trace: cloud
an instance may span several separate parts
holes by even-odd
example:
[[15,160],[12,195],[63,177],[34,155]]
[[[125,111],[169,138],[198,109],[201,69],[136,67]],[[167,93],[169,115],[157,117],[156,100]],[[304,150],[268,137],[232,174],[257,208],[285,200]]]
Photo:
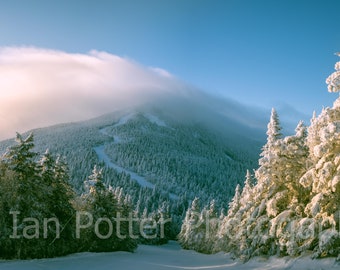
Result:
[[32,47],[5,47],[0,49],[0,139],[13,137],[16,131],[23,132],[34,128],[43,127],[59,123],[84,120],[122,109],[146,105],[157,105],[162,109],[166,109],[177,118],[203,120],[221,125],[220,119],[224,118],[253,127],[265,127],[268,116],[261,110],[245,106],[237,102],[223,98],[214,97],[180,80],[165,70],[157,67],[145,67],[134,61],[104,52],[92,51],[86,54],[71,53]]
[[142,103],[146,100],[166,93],[170,93],[181,87],[179,81],[166,71],[158,68],[147,68],[131,60],[103,52],[92,51],[87,54],[72,54],[59,51],[25,47],[19,48],[8,47],[0,49],[0,139],[14,136],[16,131],[22,132],[33,128],[45,126],[57,123],[84,120],[128,106],[134,106]]

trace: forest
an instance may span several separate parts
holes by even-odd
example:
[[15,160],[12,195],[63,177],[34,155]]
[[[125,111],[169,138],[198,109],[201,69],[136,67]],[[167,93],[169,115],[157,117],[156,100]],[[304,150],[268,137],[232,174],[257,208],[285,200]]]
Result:
[[[179,240],[183,248],[196,250],[204,253],[231,252],[237,257],[247,262],[251,257],[264,255],[295,256],[302,254],[310,254],[314,258],[329,256],[339,256],[340,250],[340,97],[335,100],[333,108],[324,108],[319,116],[313,115],[310,126],[306,127],[302,122],[298,123],[295,135],[284,137],[277,112],[273,108],[267,130],[267,143],[263,146],[259,161],[259,167],[253,172],[247,171],[243,186],[238,185],[235,190],[235,194],[229,205],[227,215],[216,211],[214,204],[201,205],[199,198],[195,198],[187,212],[179,236]],[[327,78],[328,92],[340,92],[340,61],[335,66],[336,71]]]
[[[137,113],[123,123],[119,123],[119,117],[107,116],[87,122],[60,125],[22,135],[18,133],[15,142],[7,141],[0,144],[0,225],[0,257],[6,259],[23,259],[61,256],[77,252],[134,251],[139,244],[164,244],[170,239],[177,239],[183,248],[205,253],[228,252],[245,261],[255,256],[311,254],[315,258],[339,255],[340,248],[340,97],[331,108],[324,108],[319,116],[313,115],[310,127],[299,121],[294,135],[284,137],[277,112],[273,108],[267,128],[267,140],[261,151],[257,169],[254,160],[258,142],[237,134],[230,135],[228,143],[197,124],[180,126],[168,120],[169,126],[152,120],[144,113]],[[98,160],[95,149],[102,145],[112,162],[137,173],[153,184],[152,188],[140,186],[126,171],[118,172]],[[340,61],[335,65],[336,71],[327,78],[329,92],[340,92]],[[245,174],[245,181],[239,176]]]

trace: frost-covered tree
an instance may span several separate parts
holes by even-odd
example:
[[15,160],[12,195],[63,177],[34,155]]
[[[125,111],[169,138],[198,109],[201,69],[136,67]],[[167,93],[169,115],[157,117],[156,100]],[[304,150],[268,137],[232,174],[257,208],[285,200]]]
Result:
[[[290,217],[292,213],[298,209],[302,212],[303,206],[302,202],[305,195],[305,190],[299,183],[299,178],[305,171],[306,160],[308,155],[308,149],[306,145],[306,129],[302,122],[298,124],[295,135],[281,138],[280,128],[278,117],[276,112],[273,109],[268,127],[267,135],[268,135],[267,143],[263,148],[259,162],[260,166],[255,172],[257,183],[253,186],[253,182],[250,172],[247,172],[246,179],[242,192],[236,189],[234,200],[230,205],[228,215],[224,220],[221,227],[225,235],[228,243],[224,245],[224,250],[228,251],[232,251],[243,259],[247,259],[251,256],[263,254],[286,253],[286,247],[279,240],[279,234],[288,227],[282,228],[282,217]],[[288,209],[287,213],[281,214]],[[238,201],[236,205],[234,201]]]
[[203,232],[203,241],[201,245],[201,251],[205,253],[213,253],[215,249],[216,236],[217,236],[219,230],[220,224],[221,219],[220,218],[217,211],[215,202],[213,199],[208,206],[209,207],[205,207],[201,213],[201,219],[203,223],[201,227],[201,232]]
[[241,196],[241,190],[240,185],[237,185],[233,199],[230,201],[227,216],[223,216],[220,220],[220,224],[215,243],[214,250],[217,251],[223,250],[223,251],[227,252],[231,250],[234,250],[233,245],[234,247],[234,239],[236,239],[236,235],[238,232],[240,222],[241,222],[239,214],[239,210],[241,206],[240,200]]
[[[56,238],[54,233],[50,233],[47,238],[53,245],[50,245],[50,249],[54,248],[52,254],[58,255],[57,254],[63,255],[76,251],[75,238],[74,240],[75,217],[75,210],[72,204],[75,197],[75,195],[69,183],[69,179],[68,170],[66,162],[62,160],[60,156],[54,158],[47,149],[38,162],[39,173],[42,184],[46,186],[45,191],[42,197],[42,202],[48,203],[48,207],[45,208],[46,216],[51,219],[55,218],[58,222],[61,231],[63,232]],[[56,229],[53,223],[47,228],[52,232]]]
[[310,237],[306,240],[309,249],[314,249],[315,256],[332,255],[338,254],[340,250],[339,220],[340,206],[340,97],[334,103],[333,107],[324,109],[320,115],[314,121],[310,129],[318,131],[309,133],[309,142],[319,142],[310,145],[310,156],[314,163],[309,170],[301,177],[300,182],[302,186],[307,187],[311,189],[311,198],[304,210],[307,216],[305,222],[307,222],[311,232]]
[[[267,131],[267,143],[264,145],[262,153],[260,155],[259,163],[260,167],[255,171],[255,176],[257,181],[257,185],[255,187],[254,201],[258,204],[258,206],[266,204],[269,197],[272,197],[278,183],[283,170],[282,164],[282,159],[280,155],[283,148],[283,144],[280,124],[277,112],[273,108],[272,110],[270,120],[268,124]],[[256,214],[261,216],[261,212],[266,209],[261,207],[256,210],[262,210]]]
[[218,234],[218,239],[216,240],[215,251],[219,251],[222,250],[226,252],[234,252],[236,255],[241,250],[246,249],[247,243],[247,227],[245,224],[249,215],[249,209],[254,206],[253,197],[253,177],[248,169],[244,183],[242,191],[239,185],[236,188],[234,197],[229,204],[229,207],[227,215],[221,221]]
[[292,242],[292,235],[293,227],[298,219],[302,218],[304,206],[309,196],[310,190],[300,185],[299,180],[302,175],[306,172],[306,164],[308,157],[308,148],[306,142],[307,133],[305,125],[301,122],[297,125],[295,135],[285,137],[282,141],[282,146],[279,155],[280,160],[277,180],[273,195],[268,201],[266,205],[266,210],[269,217],[271,218],[269,224],[269,234],[274,240],[275,249],[271,251],[284,255],[286,254],[295,255],[294,247],[296,246],[294,240]]
[[25,205],[31,205],[33,209],[33,207],[39,202],[35,199],[42,194],[38,194],[40,186],[38,180],[38,173],[36,164],[34,160],[38,154],[33,151],[34,145],[34,138],[32,133],[24,139],[18,132],[15,140],[17,144],[10,147],[6,152],[3,157],[3,159],[9,169],[16,173],[18,184],[18,196],[14,208],[20,209],[20,210],[23,215],[30,216],[31,210]]
[[191,205],[186,212],[185,218],[183,221],[182,225],[181,230],[178,236],[178,239],[181,245],[184,249],[194,249],[193,246],[195,245],[197,236],[196,233],[196,228],[199,227],[199,223],[200,213],[201,212],[199,198],[197,197],[192,201]]
[[[340,124],[340,96],[334,103],[333,107],[324,109],[318,117],[314,114],[307,132],[305,125],[301,122],[296,126],[295,135],[282,137],[280,124],[276,111],[272,110],[267,132],[267,142],[262,149],[259,161],[259,167],[255,172],[256,184],[252,185],[252,178],[248,170],[242,193],[239,187],[236,188],[234,198],[230,203],[227,216],[222,215],[220,228],[217,235],[214,251],[229,251],[242,259],[246,260],[253,256],[278,254],[295,256],[307,251],[313,251],[314,257],[327,256],[339,256],[340,252]],[[327,80],[331,92],[339,91],[340,63],[336,63],[336,71]],[[195,242],[188,247],[199,249]],[[191,220],[190,210],[186,217],[186,221]],[[190,239],[195,239],[191,235]]]
[[238,211],[240,207],[240,205],[241,189],[240,185],[237,185],[235,190],[235,194],[233,198],[229,204],[228,213],[228,217],[231,218],[235,216]]
[[[335,69],[336,71],[329,76],[326,80],[326,82],[328,86],[328,91],[331,92],[339,92],[340,90],[340,61],[335,64]],[[338,56],[340,56],[340,53],[337,53]]]
[[54,158],[47,152],[37,161],[38,154],[33,151],[34,145],[33,135],[30,135],[24,139],[20,134],[17,134],[16,144],[8,148],[7,152],[1,157],[0,164],[0,190],[6,192],[0,196],[0,206],[4,232],[0,237],[0,256],[7,258],[27,258],[50,257],[67,254],[75,251],[73,232],[73,228],[74,210],[71,204],[73,194],[70,187],[66,181],[68,179],[67,172],[60,174],[61,168],[55,162]]
[[275,203],[283,200],[283,195],[276,195],[280,189],[279,184],[283,168],[282,167],[282,159],[280,155],[283,146],[281,128],[277,112],[273,108],[267,128],[267,143],[264,145],[259,162],[260,167],[255,171],[255,175],[257,182],[253,189],[254,190],[252,204],[253,205],[245,206],[240,210],[238,210],[244,212],[241,221],[243,227],[248,229],[246,231],[241,229],[239,233],[237,234],[239,238],[242,238],[242,244],[235,248],[240,249],[235,253],[239,253],[244,259],[257,254],[268,253],[272,253],[273,245],[273,240],[269,233],[269,224],[271,215],[276,213],[269,210],[274,209],[269,206],[275,199]]
[[[38,255],[45,253],[43,250],[46,245],[45,241],[39,240],[39,236],[43,235],[40,226],[35,226],[37,222],[42,222],[44,217],[46,217],[46,209],[49,206],[44,203],[42,199],[46,191],[46,186],[41,183],[35,158],[38,154],[33,151],[34,145],[34,139],[32,134],[24,138],[17,132],[16,140],[16,144],[10,147],[3,156],[3,161],[8,171],[11,171],[13,184],[13,190],[9,191],[13,198],[8,212],[2,214],[7,216],[8,220],[12,218],[11,213],[15,214],[18,219],[16,228],[18,237],[10,238],[9,234],[4,237],[8,238],[11,244],[5,248],[9,256],[20,258],[34,257]],[[23,218],[35,219],[31,222],[24,222]],[[33,229],[27,230],[27,225],[31,225]],[[8,181],[7,177],[1,180],[5,182]],[[24,234],[29,237],[21,237]],[[10,225],[12,230],[14,225]],[[1,247],[4,244],[0,243]]]
[[240,195],[240,203],[242,206],[243,207],[250,203],[252,201],[253,193],[254,180],[252,175],[250,172],[250,170],[247,170],[246,175],[246,177],[242,191]]
[[[119,211],[118,207],[118,203],[113,193],[108,191],[102,181],[102,170],[100,170],[95,166],[92,173],[84,183],[86,192],[82,195],[83,201],[83,205],[80,210],[85,211],[90,214],[94,221],[100,218],[104,218],[109,220],[109,222],[102,222],[98,228],[100,235],[109,235],[111,229],[109,224],[115,224],[113,219]],[[82,231],[80,236],[81,250],[84,251],[94,251],[96,252],[117,250],[117,239],[101,239],[95,231],[95,224],[92,222],[91,226]],[[81,225],[89,223],[89,215],[82,215]],[[114,227],[111,231],[115,231]]]
[[[129,234],[124,234],[129,231],[128,229],[128,224],[125,222],[121,222],[117,223],[116,218],[123,219],[129,218],[125,214],[127,205],[123,204],[126,202],[122,199],[121,189],[114,190],[105,186],[103,182],[102,170],[95,166],[92,173],[84,183],[86,191],[82,196],[82,203],[79,210],[86,211],[88,214],[82,216],[81,222],[86,224],[89,222],[89,218],[88,213],[93,219],[92,224],[85,229],[79,237],[80,239],[81,250],[84,251],[103,252],[120,250],[133,251],[136,247],[136,240]],[[98,220],[103,221],[96,224]],[[132,211],[132,207],[127,208]]]

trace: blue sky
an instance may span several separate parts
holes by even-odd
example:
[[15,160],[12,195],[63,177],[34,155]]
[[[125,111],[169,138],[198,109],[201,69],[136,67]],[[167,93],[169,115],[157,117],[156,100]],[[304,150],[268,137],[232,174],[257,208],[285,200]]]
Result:
[[95,1],[81,0],[77,1],[63,0],[54,1],[38,0],[3,0],[0,4],[0,46],[32,46],[60,50],[71,53],[86,53],[91,50],[105,51],[122,57],[126,57],[146,66],[159,67],[166,70],[185,81],[215,95],[229,98],[270,111],[270,107],[277,107],[279,112],[287,117],[309,118],[313,110],[320,111],[323,106],[330,106],[338,95],[328,93],[325,83],[326,77],[334,71],[334,64],[338,60],[334,53],[340,50],[339,14],[340,1],[336,0],[284,0],[130,0],[112,1],[100,0]]

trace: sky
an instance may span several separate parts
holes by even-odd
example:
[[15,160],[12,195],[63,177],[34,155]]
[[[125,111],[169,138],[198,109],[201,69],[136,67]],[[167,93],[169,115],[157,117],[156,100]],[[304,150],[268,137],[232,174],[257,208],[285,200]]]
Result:
[[[277,109],[281,118],[296,123],[299,119],[308,120],[315,109],[319,113],[323,106],[331,106],[338,93],[328,93],[325,78],[334,71],[334,65],[339,58],[333,54],[340,50],[339,14],[340,1],[336,0],[163,0],[86,0],[78,1],[60,0],[56,1],[36,0],[2,0],[0,6],[0,120],[0,134],[18,127],[31,128],[32,117],[41,114],[51,113],[48,101],[57,100],[56,92],[63,88],[67,89],[59,100],[59,104],[71,103],[65,107],[72,109],[71,101],[84,85],[103,85],[82,90],[81,107],[98,97],[98,102],[108,97],[112,85],[124,89],[139,88],[182,88],[189,85],[219,98],[231,100],[262,110],[269,114],[272,107]],[[78,81],[56,81],[55,76],[70,78],[66,74],[76,74]],[[32,95],[36,97],[34,104],[43,104],[35,113],[29,112]],[[81,111],[74,112],[65,110],[64,114],[71,115],[69,120],[76,120]],[[120,77],[111,82],[110,73],[121,69],[126,71],[118,73]],[[23,108],[9,116],[11,109],[19,105]],[[95,116],[94,107],[87,111],[86,117]],[[53,121],[66,121],[68,117],[60,118],[56,117]],[[137,94],[131,90],[125,99]],[[50,124],[45,118],[38,125]],[[136,82],[132,87],[131,78]]]

